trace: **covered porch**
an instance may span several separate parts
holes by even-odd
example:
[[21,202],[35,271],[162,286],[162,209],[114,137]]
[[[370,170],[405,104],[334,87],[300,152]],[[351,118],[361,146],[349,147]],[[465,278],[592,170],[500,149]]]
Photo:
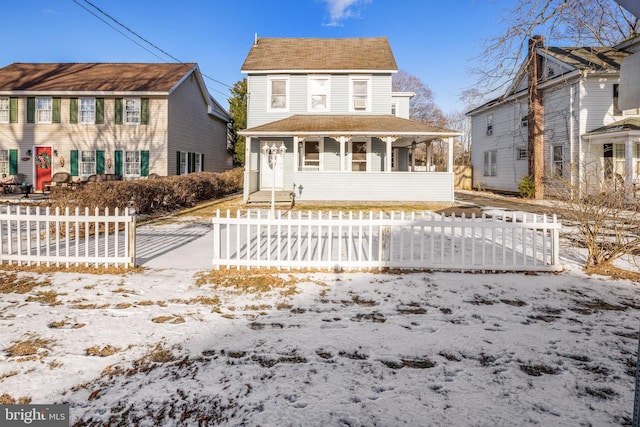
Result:
[[[259,191],[289,191],[295,199],[313,201],[454,201],[453,139],[462,133],[388,115],[295,115],[285,119],[239,132],[246,137],[244,201],[249,200],[250,195]],[[434,159],[434,144],[440,140],[446,147],[445,159],[437,169]]]

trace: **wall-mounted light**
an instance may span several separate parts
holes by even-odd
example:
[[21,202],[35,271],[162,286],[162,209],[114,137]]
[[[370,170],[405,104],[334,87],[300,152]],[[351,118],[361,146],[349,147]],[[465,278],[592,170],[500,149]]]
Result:
[[55,149],[53,151],[54,156],[57,157],[58,157],[58,151],[59,150]]
[[32,152],[31,148],[30,150],[29,148],[26,152],[26,156],[29,157],[31,156]]

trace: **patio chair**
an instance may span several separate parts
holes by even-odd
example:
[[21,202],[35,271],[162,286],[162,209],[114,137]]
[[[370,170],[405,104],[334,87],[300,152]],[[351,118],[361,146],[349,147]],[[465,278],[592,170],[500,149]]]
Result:
[[44,191],[50,191],[51,187],[68,186],[71,182],[72,176],[67,172],[56,172],[51,178],[51,180],[43,182],[43,187]]

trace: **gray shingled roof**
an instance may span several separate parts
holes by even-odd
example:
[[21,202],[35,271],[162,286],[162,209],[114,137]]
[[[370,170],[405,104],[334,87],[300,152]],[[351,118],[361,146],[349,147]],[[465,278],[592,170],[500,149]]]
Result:
[[0,69],[0,91],[78,91],[131,92],[135,91],[150,92],[167,92],[191,70],[195,67],[196,63],[46,63],[15,63]]
[[627,118],[598,128],[586,133],[588,135],[606,134],[611,133],[621,132],[636,131],[640,131],[640,118]]
[[282,136],[291,135],[362,135],[374,136],[378,135],[403,136],[407,135],[444,137],[461,135],[459,132],[408,119],[401,118],[391,115],[294,115],[287,118],[254,127],[240,132],[242,135],[255,136],[278,135]]
[[540,50],[549,55],[562,62],[581,70],[593,70],[597,71],[614,70],[619,70],[622,59],[629,55],[629,53],[613,48],[607,47],[545,47]]
[[283,70],[377,70],[394,71],[398,69],[396,62],[386,37],[377,37],[373,38],[344,38],[340,39],[320,38],[258,38],[256,43],[252,46],[241,68],[242,72],[247,72]]

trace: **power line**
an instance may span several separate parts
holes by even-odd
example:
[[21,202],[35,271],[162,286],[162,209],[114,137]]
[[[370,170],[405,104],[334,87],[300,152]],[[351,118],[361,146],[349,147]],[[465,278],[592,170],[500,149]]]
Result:
[[[166,56],[179,63],[185,63],[171,54],[150,41],[119,21],[115,18],[88,0],[82,0],[86,3],[127,31],[135,36]],[[73,0],[74,2],[109,26],[153,55],[162,60],[162,58],[126,35],[121,31],[114,27],[106,21],[85,7],[76,0]],[[231,86],[201,72],[202,76],[219,84],[231,89]]]

